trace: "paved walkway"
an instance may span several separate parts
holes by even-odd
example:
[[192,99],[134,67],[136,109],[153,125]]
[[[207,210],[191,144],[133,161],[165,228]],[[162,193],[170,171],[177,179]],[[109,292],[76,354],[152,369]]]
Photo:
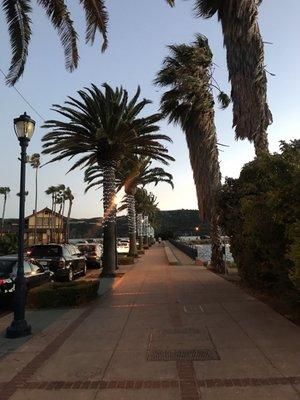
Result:
[[[254,299],[230,283],[200,267],[189,265],[172,266],[167,265],[163,247],[155,246],[132,267],[121,267],[127,273],[116,281],[114,290],[88,307],[68,310],[39,311],[27,313],[35,334],[29,338],[10,340],[0,337],[0,400],[26,400],[82,399],[87,400],[158,400],[249,400],[295,400],[300,398],[300,329],[262,303]],[[11,316],[0,318],[1,331],[8,325]]]

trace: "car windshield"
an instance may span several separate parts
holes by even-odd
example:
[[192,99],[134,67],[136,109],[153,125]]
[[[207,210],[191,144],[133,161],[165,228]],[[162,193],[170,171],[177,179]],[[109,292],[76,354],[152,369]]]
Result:
[[35,257],[56,257],[61,255],[62,253],[61,247],[60,246],[52,245],[49,245],[45,246],[34,246],[32,247],[30,252],[30,256]]
[[76,246],[78,247],[81,253],[86,252],[92,252],[96,251],[96,246],[94,245],[80,245]]
[[17,260],[0,260],[0,277],[7,277],[12,273],[13,267],[17,262]]

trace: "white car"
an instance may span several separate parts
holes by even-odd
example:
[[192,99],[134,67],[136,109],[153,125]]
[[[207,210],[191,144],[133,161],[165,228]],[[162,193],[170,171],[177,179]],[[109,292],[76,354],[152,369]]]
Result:
[[129,252],[129,243],[130,242],[121,240],[117,242],[117,253],[122,254],[128,254]]

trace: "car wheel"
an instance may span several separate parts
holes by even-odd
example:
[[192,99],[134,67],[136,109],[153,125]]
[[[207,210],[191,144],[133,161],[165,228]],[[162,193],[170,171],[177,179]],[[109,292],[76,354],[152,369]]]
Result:
[[74,274],[72,269],[70,267],[68,275],[68,281],[71,282],[72,282],[74,278]]

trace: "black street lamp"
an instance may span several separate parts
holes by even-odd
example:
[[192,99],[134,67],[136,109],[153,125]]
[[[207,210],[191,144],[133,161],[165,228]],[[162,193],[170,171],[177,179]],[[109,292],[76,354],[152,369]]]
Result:
[[24,235],[25,221],[24,217],[25,201],[25,178],[27,155],[26,150],[30,140],[33,135],[35,127],[35,121],[30,118],[26,113],[26,112],[18,118],[14,118],[14,129],[19,141],[21,148],[21,157],[20,190],[19,213],[18,247],[18,262],[17,275],[15,283],[14,308],[14,319],[11,324],[7,329],[6,333],[6,337],[11,338],[16,338],[26,336],[31,333],[31,326],[25,321],[25,310],[27,286],[24,274]]

